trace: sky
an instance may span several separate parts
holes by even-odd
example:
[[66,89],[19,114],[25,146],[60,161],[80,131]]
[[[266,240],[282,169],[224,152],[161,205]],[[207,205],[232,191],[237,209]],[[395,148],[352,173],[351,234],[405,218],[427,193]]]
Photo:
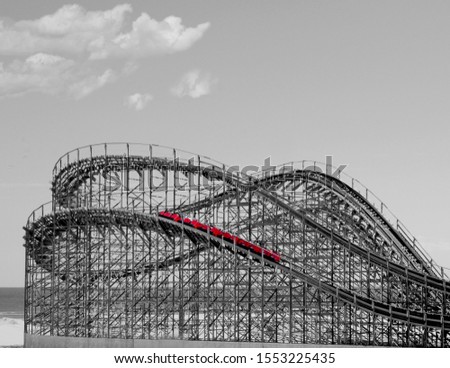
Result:
[[50,185],[53,165],[61,155],[79,146],[107,142],[136,142],[160,144],[199,153],[230,165],[262,165],[268,156],[274,164],[305,159],[323,161],[330,154],[335,165],[346,164],[345,172],[359,180],[380,197],[414,235],[438,264],[450,268],[450,185],[450,1],[354,1],[180,0],[150,1],[80,1],[70,4],[57,0],[1,0],[0,5],[0,195],[2,207],[0,214],[0,286],[24,286],[24,268],[23,227],[33,210],[51,199]]

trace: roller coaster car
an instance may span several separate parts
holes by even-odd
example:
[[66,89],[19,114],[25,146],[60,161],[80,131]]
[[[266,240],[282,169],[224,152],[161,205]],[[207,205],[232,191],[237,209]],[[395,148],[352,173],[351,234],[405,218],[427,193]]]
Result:
[[280,263],[281,258],[282,257],[278,254],[274,252],[272,252],[272,257],[271,257],[274,261],[278,263],[279,261]]
[[181,216],[179,216],[179,215],[175,213],[176,214],[173,214],[169,217],[173,220],[177,222],[181,222]]
[[261,254],[263,251],[263,249],[259,246],[255,244],[247,242],[250,245],[248,246],[253,252]]
[[193,220],[192,219],[191,224],[195,229],[203,230],[201,231],[207,232],[209,227],[206,225],[196,220]]
[[165,211],[162,211],[157,214],[161,217],[170,218],[171,215],[173,215],[169,212]]
[[222,235],[224,239],[230,241],[230,242],[234,242],[234,240],[236,237],[227,232],[223,232],[223,234]]
[[212,234],[217,237],[221,237],[223,235],[223,231],[215,227],[210,227],[210,230],[211,234]]
[[208,232],[214,236],[218,238],[222,238],[228,243],[235,244],[241,248],[247,249],[254,253],[278,263],[281,259],[280,255],[272,251],[265,249],[262,247],[219,229],[202,223],[196,220],[192,220],[188,218],[182,218],[179,214],[173,213],[166,211],[159,212],[159,216],[166,218],[179,223],[183,223],[196,229],[200,230],[204,232]]

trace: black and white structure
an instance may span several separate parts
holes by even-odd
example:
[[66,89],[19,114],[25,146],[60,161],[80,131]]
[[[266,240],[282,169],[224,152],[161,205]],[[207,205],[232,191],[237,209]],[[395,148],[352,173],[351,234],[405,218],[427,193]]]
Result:
[[25,227],[26,271],[25,345],[38,344],[39,338],[58,337],[71,341],[94,339],[149,342],[157,340],[200,341],[271,344],[321,344],[444,347],[450,347],[450,284],[446,276],[399,220],[392,215],[386,205],[356,180],[343,175],[330,175],[323,164],[301,161],[251,175],[243,174],[209,158],[175,149],[153,145],[117,143],[88,146],[71,151],[57,161],[52,176],[52,201],[32,212]]

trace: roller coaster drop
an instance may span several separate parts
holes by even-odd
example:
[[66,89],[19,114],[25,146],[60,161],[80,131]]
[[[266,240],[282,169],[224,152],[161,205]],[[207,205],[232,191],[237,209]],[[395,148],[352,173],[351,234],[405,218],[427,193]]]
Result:
[[27,334],[89,338],[160,339],[281,343],[450,347],[450,281],[405,228],[370,191],[351,178],[336,178],[321,171],[319,163],[293,162],[289,169],[246,176],[208,158],[161,146],[129,144],[103,144],[76,149],[60,158],[53,171],[52,202],[42,206],[31,214],[25,227],[26,267],[25,327]]

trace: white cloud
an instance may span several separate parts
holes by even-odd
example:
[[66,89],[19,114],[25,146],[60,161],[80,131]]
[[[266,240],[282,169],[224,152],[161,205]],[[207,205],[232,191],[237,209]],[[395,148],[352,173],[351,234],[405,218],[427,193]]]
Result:
[[112,69],[108,69],[100,75],[92,75],[70,85],[68,89],[69,94],[73,95],[76,99],[80,99],[85,97],[100,88],[104,86],[117,80],[118,76]]
[[130,32],[126,33],[122,33],[111,39],[102,38],[99,42],[92,43],[90,49],[92,59],[103,59],[111,56],[116,57],[130,56],[137,57],[143,57],[154,54],[172,53],[185,50],[190,47],[203,36],[204,32],[209,28],[210,24],[206,23],[201,24],[194,28],[187,28],[181,24],[181,18],[170,16],[159,22],[153,19],[148,14],[143,13],[134,21]]
[[39,71],[43,70],[52,69],[59,66],[65,65],[65,67],[69,67],[73,65],[73,60],[68,60],[60,56],[41,53],[37,53],[28,57],[25,61],[24,65],[31,70],[35,71]]
[[63,93],[78,99],[85,97],[106,84],[114,82],[118,77],[118,73],[108,69],[99,75],[93,71],[79,66],[72,60],[55,55],[40,53],[31,56],[23,61],[19,60],[15,60],[6,66],[0,63],[0,97],[13,96],[22,95],[29,92],[39,92],[47,94],[54,94]]
[[[51,94],[64,93],[77,99],[82,98],[122,77],[132,74],[137,68],[137,59],[156,54],[168,54],[182,51],[187,49],[200,39],[209,27],[209,22],[191,28],[183,26],[181,18],[170,16],[160,22],[143,13],[132,22],[129,18],[132,8],[129,4],[118,5],[109,10],[101,11],[88,11],[79,5],[64,5],[52,14],[33,20],[10,21],[0,20],[0,56],[16,57],[17,59],[5,65],[0,58],[0,97],[19,95],[33,91]],[[120,71],[115,60],[113,68],[107,66],[113,62],[111,59],[124,60]],[[148,95],[142,95],[142,107],[148,102]],[[102,62],[94,61],[102,58]]]
[[180,97],[188,96],[194,98],[198,98],[202,96],[210,94],[212,90],[213,85],[219,81],[217,79],[212,77],[209,73],[204,73],[199,70],[192,70],[184,75],[181,80],[176,86],[172,88],[172,92],[175,96]]
[[132,7],[128,4],[118,5],[107,11],[87,11],[83,7],[76,5],[65,5],[54,13],[35,20],[18,21],[10,24],[0,23],[0,54],[9,55],[18,55],[42,52],[49,53],[65,53],[81,55],[86,55],[92,59],[103,59],[111,57],[129,58],[134,57],[145,57],[150,55],[171,53],[186,50],[201,38],[211,24],[204,23],[192,28],[183,26],[179,17],[170,16],[161,21],[154,20],[147,13],[143,13],[131,24],[131,31],[125,33],[126,23],[126,15],[132,12]]
[[129,4],[116,5],[113,9],[104,11],[88,11],[76,4],[72,5],[66,5],[57,10],[54,14],[43,16],[42,18],[32,21],[20,21],[16,23],[17,28],[24,29],[33,30],[42,35],[58,36],[70,34],[83,33],[91,33],[98,32],[102,33],[113,32],[117,32],[122,26],[125,14],[133,11]]
[[104,11],[87,11],[79,5],[65,5],[54,13],[35,20],[20,21],[7,25],[0,26],[0,54],[15,55],[43,52],[58,52],[74,54],[85,53],[92,43],[103,37],[114,37],[123,26],[126,14],[132,11],[130,5],[119,5],[110,10]]
[[20,95],[29,92],[37,91],[52,94],[60,92],[65,84],[72,79],[72,71],[75,65],[74,61],[54,55],[39,53],[29,57],[24,61],[16,60],[5,66],[2,65],[0,69],[0,97],[12,95]]
[[152,95],[147,93],[143,94],[139,93],[135,93],[126,97],[125,102],[125,106],[134,109],[138,111],[142,110],[149,102],[153,100],[153,96]]

